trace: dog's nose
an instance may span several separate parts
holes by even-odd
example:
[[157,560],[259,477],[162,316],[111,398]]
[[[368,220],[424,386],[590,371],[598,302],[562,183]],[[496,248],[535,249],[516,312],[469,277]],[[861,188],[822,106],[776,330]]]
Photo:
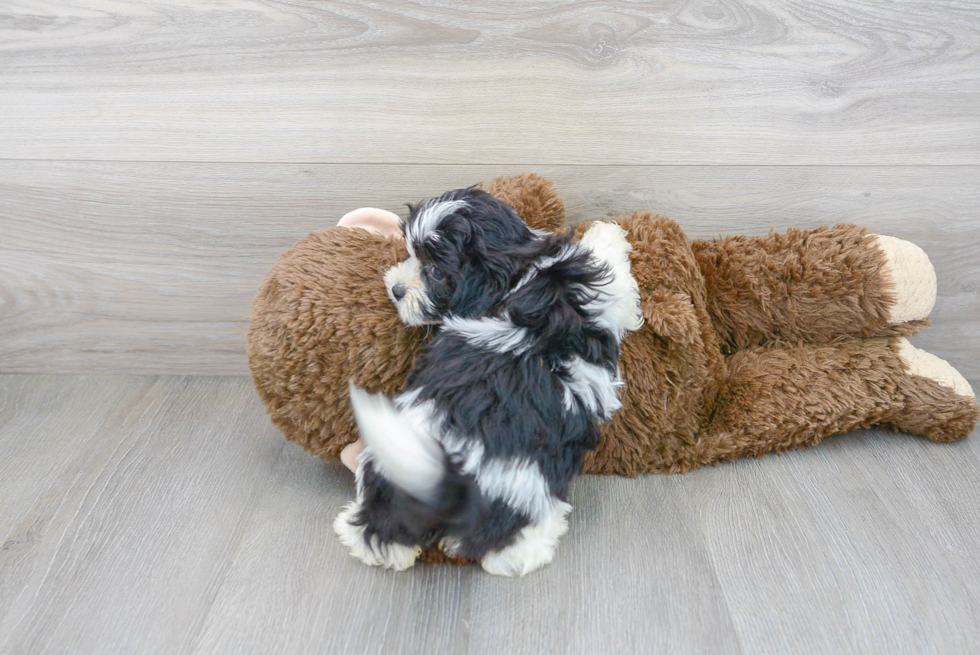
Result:
[[397,284],[392,287],[392,295],[396,301],[400,301],[404,297],[406,292],[404,286],[400,284]]

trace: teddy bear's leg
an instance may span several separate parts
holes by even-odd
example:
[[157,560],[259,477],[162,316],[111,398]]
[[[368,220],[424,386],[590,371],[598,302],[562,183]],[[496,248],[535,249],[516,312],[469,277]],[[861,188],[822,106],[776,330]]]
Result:
[[707,287],[708,309],[727,354],[773,341],[824,343],[843,337],[910,336],[925,327],[936,298],[936,275],[927,255],[916,245],[893,237],[872,234],[862,227],[845,224],[811,230],[795,230],[758,237],[733,237],[712,241],[696,241],[691,243]]
[[905,401],[904,408],[881,423],[882,427],[892,427],[905,432],[922,435],[937,441],[957,440],[969,434],[977,422],[978,412],[975,393],[966,379],[947,361],[914,346],[905,338],[893,339],[893,345],[907,375],[902,378],[902,390]]
[[742,351],[728,358],[729,376],[715,414],[689,451],[679,457],[678,471],[748,455],[757,455],[818,443],[823,438],[862,427],[892,427],[939,441],[959,439],[968,435],[976,425],[980,411],[969,385],[949,364],[897,338],[847,339],[828,345],[761,346]]
[[937,295],[937,276],[928,255],[916,244],[890,236],[873,234],[877,246],[884,256],[882,275],[886,290],[890,291],[893,301],[886,309],[886,320],[889,325],[920,322],[928,318],[935,304]]

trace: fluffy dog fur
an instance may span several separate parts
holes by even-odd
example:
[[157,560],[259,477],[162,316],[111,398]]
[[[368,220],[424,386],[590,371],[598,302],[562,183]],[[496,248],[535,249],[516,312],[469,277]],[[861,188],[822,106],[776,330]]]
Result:
[[[975,428],[980,410],[968,384],[953,368],[902,339],[925,328],[936,285],[924,252],[907,242],[896,244],[854,225],[690,242],[676,223],[661,216],[642,213],[611,219],[629,230],[631,270],[639,285],[645,325],[625,338],[621,346],[622,409],[600,428],[600,446],[585,457],[583,472],[632,476],[645,472],[681,472],[723,461],[809,445],[859,427],[893,428],[940,441],[962,439]],[[426,338],[424,328],[404,328],[381,279],[407,252],[401,240],[356,229],[333,228],[310,235],[283,256],[264,280],[254,304],[248,342],[250,364],[258,393],[282,434],[329,462],[358,437],[347,397],[349,379],[370,392],[399,393]],[[563,204],[548,181],[533,175],[496,179],[487,190],[513,207],[532,228],[557,231],[565,221]],[[591,224],[576,225],[576,234],[584,234]],[[435,550],[424,555],[434,560],[443,556]]]
[[426,353],[418,359],[404,391],[392,402],[382,395],[372,396],[352,385],[351,401],[360,433],[368,444],[357,465],[357,500],[338,517],[334,527],[354,556],[366,563],[404,569],[423,548],[438,543],[452,555],[481,560],[487,572],[520,576],[549,562],[567,525],[569,486],[587,451],[598,445],[598,424],[618,410],[620,340],[628,331],[640,328],[639,291],[629,271],[629,244],[620,226],[598,222],[576,244],[571,233],[534,235],[512,209],[481,189],[462,189],[413,207],[404,228],[408,257],[385,274],[387,289],[403,321],[410,325],[441,324]]

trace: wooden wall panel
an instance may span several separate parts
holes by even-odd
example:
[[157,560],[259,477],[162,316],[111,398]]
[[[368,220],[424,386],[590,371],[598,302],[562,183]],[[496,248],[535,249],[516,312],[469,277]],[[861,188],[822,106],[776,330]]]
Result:
[[539,2],[352,2],[345,0],[240,0],[203,4],[159,0],[135,3],[95,0],[83,4],[26,0],[6,9],[0,25],[0,156],[9,158],[360,163],[591,164],[980,164],[980,66],[977,58],[980,4],[924,1],[870,3],[859,0],[719,0],[665,0],[661,2],[543,0]]
[[[244,342],[251,297],[277,256],[309,232],[333,225],[339,216],[358,205],[382,206],[403,213],[405,202],[524,169],[498,166],[435,166],[51,162],[0,161],[0,370],[8,372],[104,371],[142,373],[245,374]],[[598,167],[554,166],[535,169],[555,179],[574,221],[642,209],[656,210],[677,219],[692,238],[731,233],[761,234],[770,229],[850,221],[920,243],[931,255],[939,272],[940,295],[932,327],[915,342],[956,364],[967,376],[980,377],[980,303],[977,292],[980,280],[980,167]]]

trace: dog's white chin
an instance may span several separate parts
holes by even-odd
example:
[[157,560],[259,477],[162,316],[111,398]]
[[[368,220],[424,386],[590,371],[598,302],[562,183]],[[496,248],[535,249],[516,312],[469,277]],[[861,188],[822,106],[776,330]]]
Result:
[[409,293],[400,301],[396,301],[396,306],[400,320],[407,326],[417,326],[434,325],[441,322],[437,319],[430,318],[424,310],[426,299],[413,298],[413,294]]

